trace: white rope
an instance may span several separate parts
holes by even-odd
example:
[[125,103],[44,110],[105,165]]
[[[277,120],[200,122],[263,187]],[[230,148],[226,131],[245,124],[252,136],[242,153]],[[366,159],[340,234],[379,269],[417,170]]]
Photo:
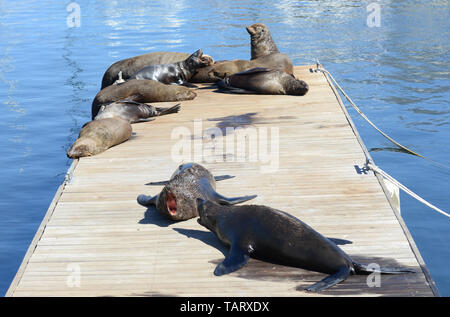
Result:
[[[319,61],[317,61],[317,70],[324,73],[333,81],[336,86],[350,103],[359,114],[373,127],[384,136],[393,143],[399,147],[412,154],[428,160],[443,167],[450,168],[450,166],[445,165],[427,158],[407,148],[396,141],[390,137],[373,124],[356,105],[345,92],[330,73],[326,70],[321,67]],[[408,194],[419,201],[436,211],[450,218],[450,214],[444,211],[430,203],[406,187],[380,168],[367,158],[367,161],[365,165],[367,169],[371,169],[376,173],[380,174]]]
[[402,149],[411,154],[420,157],[429,161],[441,167],[445,168],[450,169],[450,166],[445,164],[440,163],[428,158],[423,156],[412,150],[402,145],[389,136],[377,127],[372,121],[368,119],[365,115],[356,105],[337,82],[332,75],[328,71],[321,67],[320,62],[316,60],[317,70],[324,73],[333,81],[336,86],[353,107],[369,124],[390,141]]
[[450,214],[449,214],[437,207],[427,201],[416,194],[391,176],[376,165],[372,163],[370,161],[366,163],[366,168],[369,169],[373,170],[375,172],[380,174],[387,179],[393,183],[398,187],[411,196],[429,207],[442,214],[450,218]]

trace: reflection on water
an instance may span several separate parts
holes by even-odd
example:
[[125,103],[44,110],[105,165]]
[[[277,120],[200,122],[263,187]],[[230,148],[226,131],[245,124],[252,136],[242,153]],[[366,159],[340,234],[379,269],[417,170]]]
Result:
[[[37,2],[29,0],[10,1],[0,0],[0,130],[1,164],[2,168],[0,214],[0,294],[5,292],[69,164],[65,152],[77,136],[81,126],[90,119],[91,101],[98,91],[104,71],[117,60],[152,51],[172,51],[193,52],[199,48],[216,59],[250,59],[249,36],[244,26],[257,22],[267,23],[279,49],[290,56],[295,64],[311,64],[318,58],[372,121],[383,130],[406,146],[439,162],[450,164],[450,105],[450,36],[449,1],[377,1],[381,6],[381,27],[369,28],[366,24],[367,13],[366,5],[372,1],[309,1],[203,0],[195,1],[156,0],[76,1],[81,7],[81,27],[68,29],[66,23],[68,2],[44,0]],[[361,135],[377,164],[407,186],[444,210],[450,210],[448,174],[440,168],[416,157],[399,152],[349,109]],[[450,226],[442,217],[406,196],[402,196],[402,214],[442,294],[450,296],[450,273],[447,267],[450,260]]]

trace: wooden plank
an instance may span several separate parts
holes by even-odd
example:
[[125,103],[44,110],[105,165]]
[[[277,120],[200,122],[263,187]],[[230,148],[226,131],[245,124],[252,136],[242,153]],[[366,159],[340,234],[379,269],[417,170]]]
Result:
[[[296,66],[296,75],[309,83],[310,91],[304,97],[286,96],[235,95],[217,93],[203,85],[197,91],[198,95],[194,100],[183,102],[181,113],[157,118],[154,122],[133,125],[134,135],[130,140],[94,157],[80,159],[76,167],[58,191],[6,296],[152,296],[168,295],[187,296],[427,296],[438,295],[409,233],[400,218],[393,211],[385,194],[382,181],[372,174],[358,174],[356,166],[362,166],[369,155],[333,86],[323,74],[308,71],[312,66]],[[180,162],[171,155],[174,144],[180,140],[172,137],[172,132],[181,126],[191,132],[184,139],[208,147],[221,148],[202,135],[206,129],[219,128],[222,133],[229,127],[251,128],[246,132],[279,130],[276,172],[262,172],[268,161],[249,162],[249,156],[237,162],[236,148],[223,148],[223,152],[204,152],[202,164],[216,174],[234,174],[235,178],[217,183],[217,190],[225,195],[259,194],[251,203],[268,205],[288,212],[301,219],[326,236],[351,240],[353,244],[343,245],[342,249],[357,261],[388,266],[407,266],[415,269],[417,273],[382,277],[382,287],[369,288],[365,276],[351,276],[344,282],[320,294],[296,291],[324,278],[324,274],[252,260],[242,270],[219,278],[211,273],[227,252],[214,235],[198,224],[195,219],[174,223],[168,222],[156,213],[137,204],[136,198],[140,193],[157,194],[161,188],[144,184],[167,179]],[[237,143],[238,131],[228,131],[225,135],[215,137],[216,142]],[[247,134],[246,143],[251,142],[251,134]],[[161,107],[175,103],[160,103]],[[72,285],[78,279],[79,285]]]

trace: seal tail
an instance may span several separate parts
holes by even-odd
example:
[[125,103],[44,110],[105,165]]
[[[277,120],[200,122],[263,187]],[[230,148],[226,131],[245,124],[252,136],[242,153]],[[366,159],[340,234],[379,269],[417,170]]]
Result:
[[181,108],[180,104],[177,104],[177,105],[167,108],[162,108],[156,107],[156,111],[158,116],[165,115],[173,113],[175,113],[179,112],[180,108]]
[[389,274],[396,274],[411,273],[415,273],[417,272],[413,269],[404,267],[380,267],[380,266],[376,264],[372,265],[366,265],[355,262],[353,262],[353,266],[355,270],[355,273],[359,275],[367,275],[372,273]]

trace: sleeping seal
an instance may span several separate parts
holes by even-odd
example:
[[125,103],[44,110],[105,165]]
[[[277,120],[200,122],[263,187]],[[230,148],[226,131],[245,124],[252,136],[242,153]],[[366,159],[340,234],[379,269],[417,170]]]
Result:
[[98,113],[94,119],[95,120],[114,117],[120,117],[127,120],[131,123],[144,122],[154,120],[152,117],[154,117],[178,112],[181,106],[178,104],[172,107],[166,108],[162,108],[156,107],[143,103],[133,102],[135,101],[121,100],[123,101],[114,102],[107,105],[102,105]]
[[236,93],[253,94],[287,95],[294,95],[301,96],[306,94],[309,88],[306,82],[297,79],[293,76],[281,71],[265,68],[254,68],[246,71],[234,74],[218,82],[219,90],[226,92]]
[[228,198],[218,194],[215,190],[215,181],[231,178],[233,176],[222,176],[214,177],[207,169],[200,165],[195,163],[181,164],[168,181],[149,183],[151,185],[165,185],[163,189],[159,195],[153,196],[139,195],[137,198],[138,203],[144,206],[148,206],[155,205],[159,213],[171,220],[186,220],[198,216],[197,210],[196,199],[199,198],[208,199],[221,204],[231,205],[247,201],[256,197],[256,195],[232,198]]
[[87,122],[89,123],[84,124],[77,139],[67,152],[67,156],[74,159],[98,154],[113,146],[121,143],[129,139],[132,134],[132,128],[129,121],[118,117],[114,117],[112,118],[108,118]]
[[151,79],[166,84],[172,84],[189,85],[188,82],[193,76],[199,68],[211,65],[213,60],[206,59],[208,60],[202,59],[203,52],[200,48],[186,59],[180,62],[169,64],[164,64],[150,65],[143,68],[129,78],[132,79]]
[[[216,267],[214,274],[218,276],[236,271],[246,264],[250,256],[259,259],[279,264],[291,266],[323,273],[331,275],[308,287],[307,291],[318,292],[330,287],[344,280],[351,274],[369,274],[375,272],[365,265],[355,262],[333,242],[290,214],[269,207],[256,205],[232,206],[223,206],[207,200],[197,199],[197,206],[199,215],[198,223],[213,232],[221,242],[230,247],[229,253],[225,260]],[[409,268],[393,268],[381,267],[379,273],[394,274],[416,272]]]
[[186,87],[177,85],[168,85],[152,80],[130,80],[122,84],[109,86],[99,91],[92,102],[92,119],[94,119],[98,112],[101,106],[107,104],[125,99],[141,103],[164,102],[169,102],[187,100],[191,100],[196,97],[196,93],[192,90]]

